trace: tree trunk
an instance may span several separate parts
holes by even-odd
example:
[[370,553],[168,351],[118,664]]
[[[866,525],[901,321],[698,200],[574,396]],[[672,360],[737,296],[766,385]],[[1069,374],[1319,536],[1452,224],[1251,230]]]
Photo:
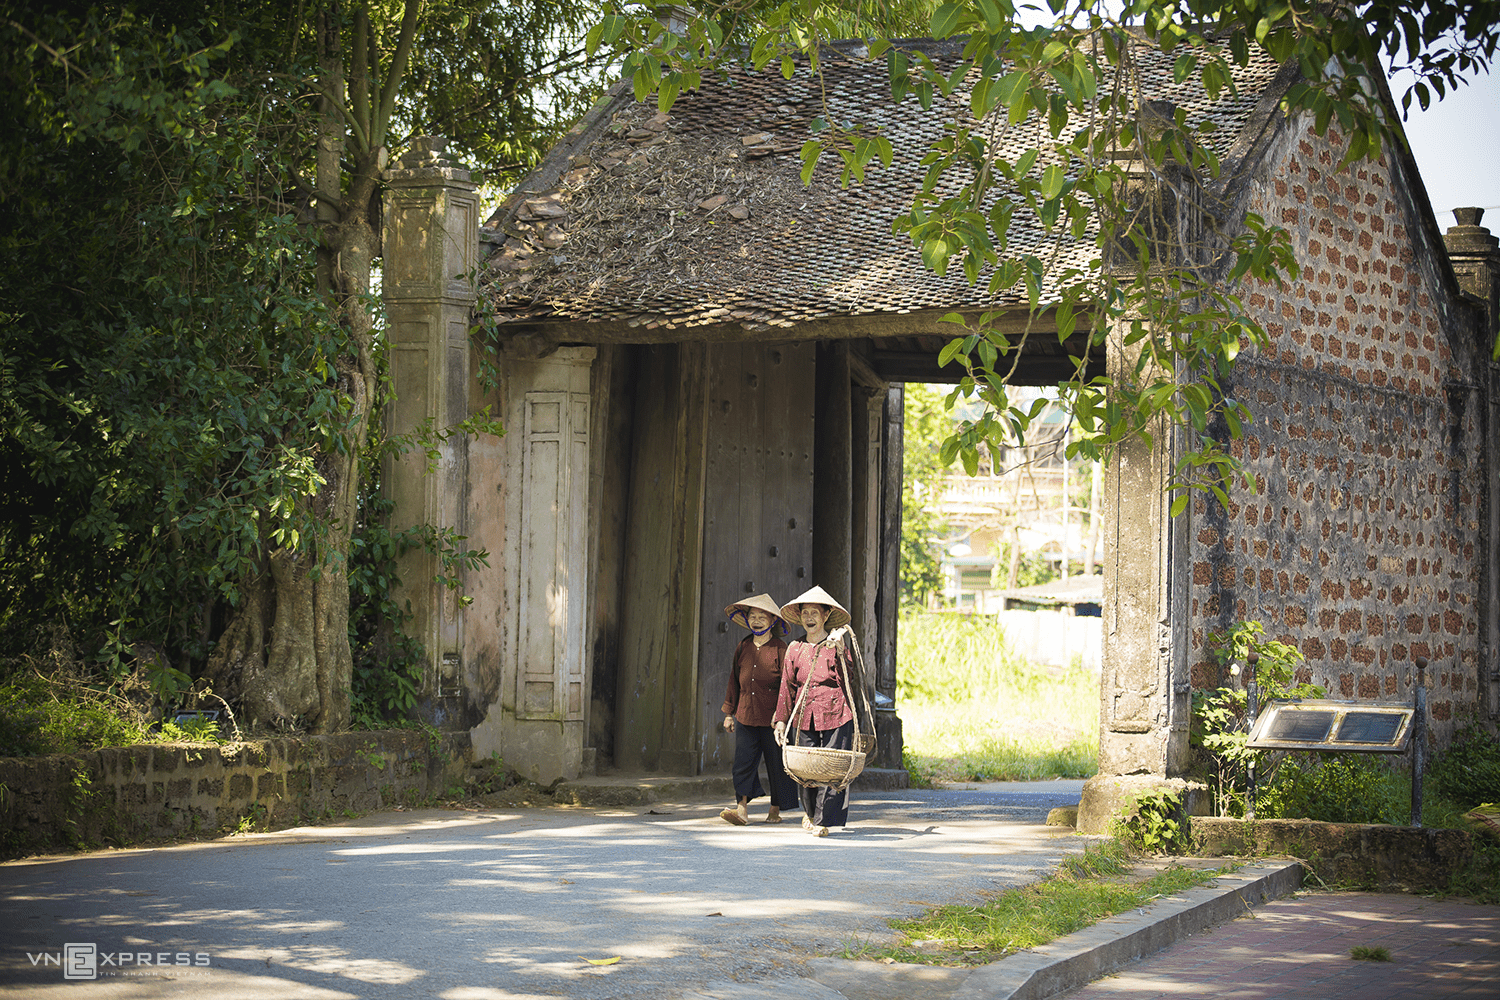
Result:
[[[356,52],[356,98],[371,115],[367,137],[353,173],[345,178],[346,128],[343,112],[345,83],[339,4],[332,0],[318,14],[319,73],[323,84],[315,176],[319,288],[348,332],[348,348],[334,363],[349,419],[340,447],[319,455],[318,470],[324,481],[312,506],[325,528],[315,554],[274,553],[258,607],[261,616],[274,607],[275,624],[262,661],[253,628],[236,620],[225,634],[244,637],[226,647],[220,671],[239,670],[241,708],[252,723],[293,722],[323,733],[347,728],[350,717],[352,654],[349,642],[349,557],[358,508],[360,458],[367,441],[375,401],[376,379],[371,317],[367,310],[372,261],[378,250],[378,236],[371,222],[383,163],[385,126],[415,33],[421,3],[409,0],[404,7],[400,43],[392,59],[391,77],[378,110],[369,108],[367,51]],[[362,43],[369,24],[361,6],[356,33]]]

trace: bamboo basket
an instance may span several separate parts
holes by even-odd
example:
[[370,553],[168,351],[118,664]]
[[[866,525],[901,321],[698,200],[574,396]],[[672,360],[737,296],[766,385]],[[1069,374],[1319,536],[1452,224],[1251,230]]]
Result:
[[[853,749],[841,749],[797,745],[791,741],[782,747],[783,768],[798,784],[804,786],[826,786],[834,790],[844,789],[863,771],[868,757],[875,750],[876,736],[860,731],[859,708],[863,698],[863,685],[859,689],[859,696],[854,696],[848,675],[842,671],[841,659],[835,658],[840,667],[845,693],[850,695],[854,726]],[[792,732],[800,734],[803,705],[809,685],[804,684],[791,714]],[[857,657],[860,653],[857,640],[850,629],[849,635]]]

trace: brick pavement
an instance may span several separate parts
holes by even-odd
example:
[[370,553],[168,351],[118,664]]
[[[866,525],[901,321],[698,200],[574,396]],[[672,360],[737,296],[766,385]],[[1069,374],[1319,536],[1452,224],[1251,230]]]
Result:
[[[1209,929],[1110,976],[1060,996],[1072,1000],[1141,1000],[1210,997],[1219,1000],[1407,1000],[1460,997],[1470,1000],[1500,1000],[1500,906],[1487,906],[1454,899],[1443,901],[1411,895],[1350,892],[1306,892],[1298,896],[1266,903],[1249,916]],[[1360,945],[1387,948],[1390,962],[1351,960],[1351,949]]]

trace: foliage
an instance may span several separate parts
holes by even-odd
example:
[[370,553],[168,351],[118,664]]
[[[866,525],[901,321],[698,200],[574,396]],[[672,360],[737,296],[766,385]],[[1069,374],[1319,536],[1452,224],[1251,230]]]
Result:
[[1386,763],[1371,755],[1291,754],[1259,794],[1257,816],[1265,818],[1299,818],[1338,823],[1378,823],[1406,826],[1410,819],[1410,779],[1395,774]]
[[[0,456],[8,472],[6,513],[0,527],[0,656],[26,653],[36,624],[61,623],[103,668],[105,686],[142,670],[163,705],[181,698],[242,615],[269,614],[273,555],[289,556],[291,581],[338,581],[382,539],[350,559],[346,537],[360,513],[339,498],[358,489],[357,465],[375,393],[359,387],[374,371],[380,336],[366,277],[348,262],[379,244],[369,230],[388,149],[416,132],[441,130],[495,178],[531,164],[603,84],[576,40],[596,7],[586,2],[397,4],[255,1],[231,7],[108,1],[88,7],[21,2],[0,19],[8,58],[0,63],[0,122],[9,140],[0,154]],[[394,688],[373,695],[383,706],[409,705],[410,651],[396,649],[389,679],[365,649],[360,683]],[[368,579],[353,588],[363,614],[390,610],[369,596]],[[273,645],[257,655],[276,673],[291,650]],[[331,620],[342,598],[335,586],[313,621]],[[466,547],[428,532],[417,543],[462,552]],[[328,142],[330,115],[342,122],[348,141]],[[348,696],[349,681],[332,685],[334,699]],[[323,719],[336,726],[342,714],[334,704]]]
[[1184,854],[1190,845],[1189,821],[1181,793],[1163,790],[1140,794],[1115,822],[1115,836],[1133,849],[1152,854]]
[[102,691],[69,683],[61,684],[33,672],[14,674],[0,686],[0,758],[56,754],[73,754],[105,746],[125,746],[147,741],[149,737],[147,721],[139,712],[119,698]]
[[[902,947],[846,949],[845,958],[887,958],[910,963],[953,965],[976,965],[989,963],[1014,952],[1038,946],[1112,916],[1208,882],[1221,872],[1172,867],[1134,885],[1125,878],[1131,867],[1131,850],[1117,840],[1088,845],[1081,854],[1067,857],[1055,871],[1039,882],[1007,891],[980,905],[938,906],[919,918],[890,920],[891,927],[905,936]],[[936,941],[943,946],[939,951],[913,948],[914,941]]]
[[[1253,489],[1223,439],[1239,437],[1251,412],[1226,389],[1238,353],[1266,343],[1266,331],[1239,298],[1246,281],[1279,284],[1300,274],[1288,232],[1256,216],[1230,217],[1210,193],[1222,164],[1201,138],[1213,125],[1155,113],[1137,71],[1148,54],[1171,62],[1176,83],[1192,81],[1214,97],[1234,91],[1233,70],[1260,55],[1301,70],[1281,100],[1285,112],[1308,115],[1318,135],[1335,125],[1347,139],[1344,163],[1375,158],[1386,143],[1403,141],[1384,103],[1380,49],[1416,78],[1406,96],[1422,103],[1491,63],[1500,34],[1500,1],[1449,6],[1428,0],[1385,0],[1357,5],[1278,0],[1053,0],[1050,19],[1031,25],[1011,0],[961,0],[936,7],[927,26],[931,37],[962,42],[962,58],[943,67],[874,26],[865,36],[867,57],[886,61],[893,98],[953,109],[947,132],[927,150],[896,149],[890,136],[848,114],[825,87],[823,114],[812,116],[802,153],[804,182],[826,155],[846,185],[900,156],[917,157],[929,168],[921,190],[894,220],[936,274],[955,266],[989,295],[1024,294],[1033,322],[1018,336],[1000,332],[993,310],[972,318],[950,313],[954,334],[939,360],[961,364],[966,377],[949,399],[977,395],[987,408],[947,439],[941,458],[977,469],[980,446],[1022,441],[1041,410],[1012,396],[1007,381],[1030,336],[1041,335],[1050,308],[1060,343],[1075,334],[1097,349],[1114,337],[1125,364],[1108,376],[1087,379],[1080,347],[1069,348],[1078,366],[1058,387],[1080,430],[1068,452],[1105,459],[1129,440],[1149,440],[1168,427],[1185,446],[1172,475],[1173,515],[1184,509],[1193,488],[1224,498],[1235,477]],[[623,70],[640,100],[655,92],[662,111],[722,59],[737,57],[730,26],[749,11],[764,14],[749,50],[753,65],[819,78],[823,44],[836,36],[838,3],[792,0],[773,7],[758,0],[722,0],[670,32],[647,5],[612,3],[587,39],[590,51],[615,45],[626,54]],[[1164,235],[1166,190],[1203,217],[1205,232]],[[1050,236],[1048,246],[1011,246],[1011,221],[1019,213],[1041,221]],[[1061,262],[1064,247],[1092,246],[1084,267]],[[1034,144],[998,142],[1019,134],[1038,136]]]
[[1471,898],[1476,902],[1489,905],[1500,904],[1500,841],[1493,837],[1477,836],[1473,839],[1473,851],[1468,867],[1456,873],[1449,887],[1451,892]]
[[943,489],[943,468],[938,458],[941,442],[948,432],[948,424],[939,394],[925,384],[911,383],[904,387],[902,518],[900,577],[903,603],[925,607],[942,586],[942,570],[936,543],[944,532],[936,510]]
[[898,700],[949,703],[975,698],[1008,699],[1023,690],[1033,692],[1045,681],[1005,644],[1003,631],[994,616],[953,613],[907,612],[899,621]]
[[183,742],[204,742],[219,743],[223,742],[220,736],[218,723],[212,719],[201,717],[187,719],[180,723],[173,721],[162,721],[156,735],[160,742],[174,743]]
[[[1048,582],[1056,578],[1057,574],[1053,564],[1044,553],[1035,551],[1023,552],[1017,562],[1018,568],[1016,587],[1026,587]],[[1003,588],[1009,586],[1009,574],[1014,542],[1001,542],[996,544],[996,562],[992,570],[991,585],[996,588]]]
[[[61,64],[40,42],[18,47],[6,70],[4,116],[13,139],[0,166],[0,239],[6,266],[0,289],[0,448],[14,477],[8,515],[0,525],[0,571],[13,595],[0,624],[10,649],[36,621],[67,620],[115,678],[140,659],[166,697],[180,690],[183,666],[206,656],[216,604],[234,604],[268,540],[296,546],[317,533],[306,499],[320,481],[313,455],[340,427],[344,414],[329,384],[328,358],[340,349],[341,333],[326,317],[306,276],[314,247],[291,217],[261,210],[235,194],[261,185],[266,164],[249,149],[250,106],[220,77],[228,43],[189,29],[157,31],[122,14],[116,23],[43,18],[29,34],[81,38]],[[139,657],[142,641],[161,655]]]
[[1449,747],[1432,762],[1429,773],[1429,787],[1436,793],[1452,800],[1466,810],[1487,802],[1500,802],[1500,744],[1495,735],[1476,723],[1468,723],[1457,730]]
[[[1269,782],[1282,756],[1251,750],[1246,746],[1249,727],[1247,690],[1232,685],[1192,692],[1192,718],[1190,726],[1190,745],[1197,750],[1214,790],[1216,812],[1224,817],[1244,815],[1249,767],[1256,767],[1258,784]],[[1296,671],[1304,659],[1294,646],[1264,638],[1264,628],[1258,620],[1235,623],[1228,631],[1209,635],[1209,651],[1223,673],[1250,682],[1249,659],[1252,652],[1259,658],[1253,675],[1258,687],[1258,709],[1271,700],[1298,698],[1322,698],[1326,692],[1320,686],[1294,683]]]
[[1382,961],[1386,962],[1391,961],[1391,955],[1386,947],[1378,946],[1354,946],[1351,950],[1351,959],[1359,960]]

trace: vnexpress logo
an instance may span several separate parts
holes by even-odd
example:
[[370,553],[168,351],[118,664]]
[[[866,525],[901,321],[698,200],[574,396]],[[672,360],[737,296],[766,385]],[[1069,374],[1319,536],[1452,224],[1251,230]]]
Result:
[[147,975],[171,967],[174,976],[208,975],[212,956],[206,952],[100,952],[96,943],[66,943],[62,952],[25,953],[33,967],[60,967],[65,980],[95,980],[102,977]]
[[68,980],[93,980],[97,978],[97,947],[95,943],[66,943],[64,947],[63,962],[63,977]]

